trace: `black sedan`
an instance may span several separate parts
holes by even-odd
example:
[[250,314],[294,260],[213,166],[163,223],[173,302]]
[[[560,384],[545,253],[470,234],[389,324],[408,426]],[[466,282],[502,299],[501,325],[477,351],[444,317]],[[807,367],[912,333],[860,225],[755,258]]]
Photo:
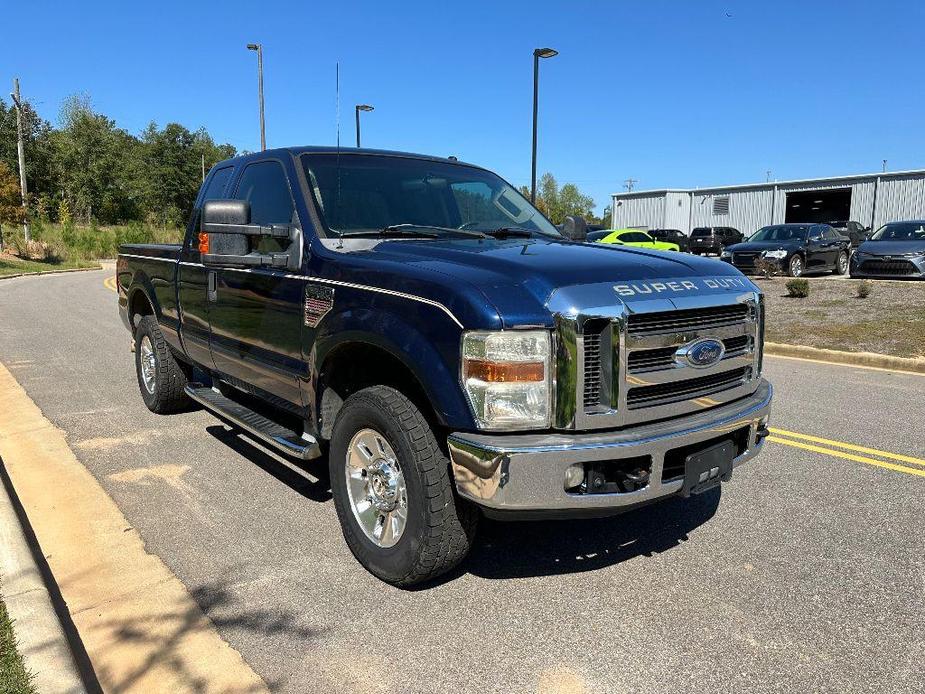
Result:
[[745,242],[726,247],[720,257],[744,272],[755,272],[758,259],[764,259],[774,264],[777,269],[793,277],[798,277],[806,273],[830,271],[836,274],[846,274],[849,266],[850,241],[836,232],[832,227],[826,224],[792,223],[763,227]]
[[861,244],[851,258],[850,277],[864,278],[925,279],[925,221],[918,220],[887,223],[875,232],[868,240]]

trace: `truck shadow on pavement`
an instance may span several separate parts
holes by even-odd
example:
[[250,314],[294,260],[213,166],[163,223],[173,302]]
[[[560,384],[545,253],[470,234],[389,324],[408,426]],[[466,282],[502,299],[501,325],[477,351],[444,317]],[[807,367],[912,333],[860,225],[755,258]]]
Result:
[[[640,556],[649,556],[673,549],[688,539],[689,533],[710,520],[715,514],[721,499],[721,488],[717,487],[702,494],[685,499],[676,497],[621,514],[598,519],[504,522],[483,518],[471,554],[459,567],[434,581],[415,586],[412,590],[427,589],[453,580],[466,573],[489,579],[519,578],[593,571]],[[331,499],[327,458],[323,457],[307,463],[277,457],[269,454],[242,435],[221,425],[212,425],[206,429],[212,436],[309,500],[323,503]]]
[[455,573],[467,572],[483,578],[500,579],[555,575],[597,570],[640,556],[649,556],[673,549],[688,539],[689,533],[713,518],[720,501],[721,491],[719,487],[685,500],[677,497],[622,514],[599,519],[513,522],[502,522],[483,519],[473,552]]
[[292,459],[273,456],[248,440],[239,432],[220,425],[206,427],[207,432],[219,441],[253,463],[267,473],[311,501],[326,502],[332,498],[329,484],[327,458],[323,457],[309,462],[296,461]]

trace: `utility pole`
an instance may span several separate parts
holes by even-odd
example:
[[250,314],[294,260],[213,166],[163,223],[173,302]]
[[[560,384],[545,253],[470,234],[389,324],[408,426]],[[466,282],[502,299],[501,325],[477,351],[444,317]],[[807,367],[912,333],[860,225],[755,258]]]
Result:
[[202,157],[201,161],[202,171],[202,182],[204,182],[205,178],[205,166],[204,153],[202,153],[201,157]]
[[628,192],[632,192],[636,183],[637,183],[639,179],[629,178],[624,180],[624,187]]
[[22,111],[19,82],[18,78],[14,78],[14,90],[11,96],[16,107],[17,115],[17,130],[18,142],[17,146],[21,193],[23,212],[23,221],[24,237],[26,242],[30,241],[30,228],[28,222],[28,205],[27,207],[28,193],[26,175],[23,132]]
[[886,172],[887,166],[887,159],[883,159],[882,162],[882,171],[885,172]]
[[559,53],[555,49],[547,48],[536,48],[533,53],[534,58],[533,71],[533,115],[532,138],[531,177],[531,203],[535,204],[536,200],[536,179],[537,157],[537,131],[538,109],[538,80],[539,60],[555,57]]
[[766,182],[770,182],[771,178],[771,170],[767,170],[766,173]]

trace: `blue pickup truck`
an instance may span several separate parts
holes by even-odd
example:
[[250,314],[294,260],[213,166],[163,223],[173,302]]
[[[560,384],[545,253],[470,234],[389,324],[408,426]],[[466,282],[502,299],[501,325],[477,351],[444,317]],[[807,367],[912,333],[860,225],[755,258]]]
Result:
[[722,262],[662,251],[587,243],[582,220],[570,217],[561,232],[512,186],[488,170],[448,158],[371,150],[304,147],[266,151],[217,163],[202,185],[182,245],[123,245],[117,264],[120,316],[133,337],[138,385],[147,408],[165,414],[200,406],[281,455],[327,461],[333,498],[348,546],[366,569],[387,582],[404,586],[431,579],[458,564],[471,548],[479,518],[558,518],[609,515],[663,498],[700,493],[730,479],[734,468],[757,456],[766,433],[773,389],[762,376],[764,310],[762,292],[736,269]]

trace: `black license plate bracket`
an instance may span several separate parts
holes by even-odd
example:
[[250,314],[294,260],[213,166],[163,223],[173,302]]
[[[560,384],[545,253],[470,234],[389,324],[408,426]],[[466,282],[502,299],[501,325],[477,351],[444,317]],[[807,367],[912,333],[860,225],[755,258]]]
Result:
[[726,440],[702,450],[688,455],[685,460],[685,474],[681,494],[685,497],[707,491],[723,482],[731,479],[736,449],[735,443],[731,440]]

